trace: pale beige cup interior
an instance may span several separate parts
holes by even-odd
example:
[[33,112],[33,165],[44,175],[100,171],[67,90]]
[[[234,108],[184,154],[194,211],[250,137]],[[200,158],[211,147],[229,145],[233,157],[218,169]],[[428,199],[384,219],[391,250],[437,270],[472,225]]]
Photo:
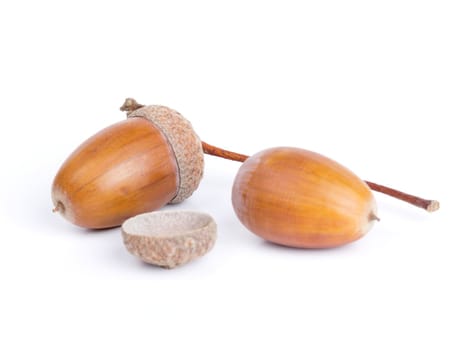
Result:
[[188,211],[159,211],[161,212],[156,212],[138,215],[125,221],[122,227],[125,232],[130,235],[165,237],[174,237],[177,235],[188,234],[202,229],[210,225],[213,221],[212,217],[207,214],[203,213]]

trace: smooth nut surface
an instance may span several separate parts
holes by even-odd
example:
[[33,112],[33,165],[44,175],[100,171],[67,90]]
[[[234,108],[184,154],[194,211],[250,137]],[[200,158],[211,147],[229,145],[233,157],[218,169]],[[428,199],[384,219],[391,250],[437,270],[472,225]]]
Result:
[[338,246],[352,242],[360,238],[369,230],[376,219],[376,202],[367,184],[345,167],[330,159],[314,152],[290,147],[279,147],[262,151],[247,159],[241,167],[234,181],[232,192],[232,205],[239,219],[250,231],[267,240],[285,246],[304,248],[325,248]]
[[138,215],[125,221],[122,226],[122,234],[124,243],[128,251],[148,263],[168,268],[172,268],[186,263],[206,254],[213,246],[216,240],[217,234],[217,228],[214,219],[208,214],[190,211],[160,211]]
[[59,170],[52,184],[52,198],[54,206],[67,220],[81,227],[96,229],[119,226],[127,219],[138,214],[159,209],[175,197],[179,187],[178,167],[172,150],[165,135],[152,123],[142,118],[133,118],[116,123],[100,131],[85,141],[68,157]]

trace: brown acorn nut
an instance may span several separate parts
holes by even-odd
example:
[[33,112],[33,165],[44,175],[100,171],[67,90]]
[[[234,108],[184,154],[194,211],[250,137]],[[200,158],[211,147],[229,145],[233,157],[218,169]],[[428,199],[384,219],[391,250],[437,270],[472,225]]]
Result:
[[129,112],[127,120],[115,124],[101,131],[87,140],[72,153],[59,170],[52,184],[52,199],[55,207],[54,211],[59,211],[66,219],[79,226],[96,229],[119,226],[128,218],[141,213],[158,209],[169,203],[177,203],[189,197],[198,186],[203,174],[203,153],[200,139],[193,130],[191,124],[177,112],[164,106],[141,106],[131,99],[127,99],[121,110]]
[[339,246],[357,240],[367,233],[376,219],[376,202],[367,184],[346,168],[332,160],[319,154],[298,148],[279,147],[262,151],[247,159],[242,165],[234,181],[232,192],[232,205],[239,219],[249,230],[267,240],[282,245],[303,248],[323,248]]

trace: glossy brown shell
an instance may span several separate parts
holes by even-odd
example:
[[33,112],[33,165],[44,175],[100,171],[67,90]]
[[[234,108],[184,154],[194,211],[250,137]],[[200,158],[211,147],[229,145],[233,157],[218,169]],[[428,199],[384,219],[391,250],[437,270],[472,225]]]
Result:
[[234,181],[232,192],[232,205],[239,219],[252,232],[269,241],[286,246],[305,248],[322,248],[338,246],[357,240],[367,232],[375,218],[376,206],[374,198],[368,186],[350,170],[330,159],[319,154],[302,149],[283,147],[263,151],[247,159],[241,167]]
[[91,137],[75,150],[60,168],[53,182],[52,197],[54,205],[59,212],[74,224],[87,228],[104,228],[118,226],[126,219],[137,214],[157,209],[163,206],[175,197],[179,184],[178,169],[173,150],[162,132],[151,122],[142,118],[133,118],[114,124]]

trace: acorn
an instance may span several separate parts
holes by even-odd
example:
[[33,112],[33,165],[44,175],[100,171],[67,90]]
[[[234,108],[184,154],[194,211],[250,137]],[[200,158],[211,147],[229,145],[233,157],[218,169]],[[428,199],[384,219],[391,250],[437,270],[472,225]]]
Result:
[[302,248],[324,248],[337,246],[349,243],[358,239],[368,232],[377,217],[377,209],[374,197],[366,183],[345,167],[334,161],[317,153],[297,148],[279,147],[259,152],[245,161],[238,172],[232,188],[232,205],[239,219],[250,231],[269,241],[283,245]]
[[167,107],[158,105],[145,106],[137,104],[134,99],[127,99],[121,109],[128,112],[127,119],[110,126],[99,132],[80,145],[61,166],[53,182],[52,189],[52,198],[55,211],[60,212],[67,220],[81,227],[96,229],[119,226],[127,219],[138,214],[158,209],[169,203],[178,203],[189,197],[197,188],[203,175],[203,154],[202,143],[189,122],[178,112]]
[[268,241],[282,245],[299,248],[327,248],[340,246],[355,241],[364,236],[378,219],[376,202],[370,189],[392,196],[431,212],[439,209],[439,202],[422,198],[371,182],[362,180],[350,170],[331,159],[320,154],[299,148],[279,147],[264,150],[250,157],[215,147],[204,143],[204,152],[228,159],[243,162],[234,180],[232,191],[232,203],[235,213],[244,226],[252,232]]

